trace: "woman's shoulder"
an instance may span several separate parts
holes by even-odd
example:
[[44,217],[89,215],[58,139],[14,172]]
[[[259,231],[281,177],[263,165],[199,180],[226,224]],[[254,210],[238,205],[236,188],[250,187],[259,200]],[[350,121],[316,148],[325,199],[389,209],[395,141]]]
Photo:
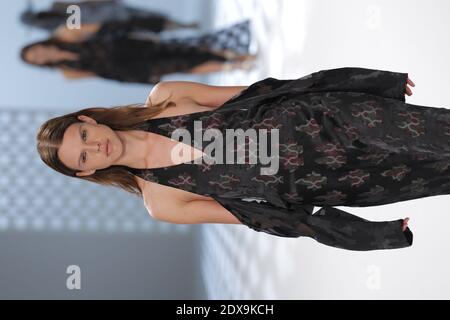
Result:
[[186,81],[166,81],[164,82],[160,82],[155,85],[148,96],[146,104],[152,105],[156,105],[168,100],[176,103],[182,100],[187,100],[200,106],[216,108],[222,106],[226,101],[240,93],[249,86],[221,86],[209,85],[201,83]]
[[178,116],[187,115],[193,113],[201,112],[206,111],[213,110],[213,108],[197,104],[196,102],[189,99],[179,99],[175,104],[164,109],[159,113],[156,116],[152,117],[153,119]]

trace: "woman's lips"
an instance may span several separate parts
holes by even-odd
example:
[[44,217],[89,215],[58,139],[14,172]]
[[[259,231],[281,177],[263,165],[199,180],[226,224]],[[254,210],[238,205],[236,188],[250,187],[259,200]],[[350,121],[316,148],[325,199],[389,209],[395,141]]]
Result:
[[109,140],[107,140],[106,147],[107,156],[111,155],[110,154],[110,149]]

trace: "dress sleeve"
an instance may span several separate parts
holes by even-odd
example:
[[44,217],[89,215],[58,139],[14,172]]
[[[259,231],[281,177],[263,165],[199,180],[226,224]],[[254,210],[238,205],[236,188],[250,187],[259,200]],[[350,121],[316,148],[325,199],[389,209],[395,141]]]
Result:
[[342,91],[361,92],[399,100],[405,102],[406,85],[408,73],[403,73],[370,69],[354,67],[346,67],[337,69],[323,70],[312,74],[314,84],[313,91]]
[[314,92],[328,92],[337,91],[366,93],[399,100],[405,102],[406,84],[409,73],[402,73],[387,71],[354,67],[345,67],[334,69],[324,70],[309,74],[299,79],[287,80],[283,80],[272,78],[266,78],[251,85],[237,95],[230,99],[226,104],[231,104],[239,101],[246,100],[245,104],[259,104],[265,99],[270,99],[275,98],[283,94],[298,94]]
[[292,205],[288,209],[275,206],[269,202],[249,202],[237,199],[214,197],[217,201],[240,220],[242,224],[256,231],[282,237],[309,237],[325,245],[348,250],[363,251],[385,249],[393,249],[407,247],[412,245],[413,235],[409,227],[402,231],[403,219],[388,221],[370,221],[333,207],[323,207],[314,214],[312,214],[314,206],[310,205]]

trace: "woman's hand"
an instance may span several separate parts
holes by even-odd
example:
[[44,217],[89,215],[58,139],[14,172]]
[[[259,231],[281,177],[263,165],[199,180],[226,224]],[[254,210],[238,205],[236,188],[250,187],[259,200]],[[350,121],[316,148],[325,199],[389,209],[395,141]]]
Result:
[[402,229],[402,231],[405,231],[408,226],[409,217],[406,217],[403,222]]
[[407,78],[407,84],[405,85],[406,89],[406,93],[409,97],[410,96],[412,95],[412,91],[411,88],[408,87],[408,85],[413,86],[411,87],[415,87],[415,85],[413,81],[411,79]]

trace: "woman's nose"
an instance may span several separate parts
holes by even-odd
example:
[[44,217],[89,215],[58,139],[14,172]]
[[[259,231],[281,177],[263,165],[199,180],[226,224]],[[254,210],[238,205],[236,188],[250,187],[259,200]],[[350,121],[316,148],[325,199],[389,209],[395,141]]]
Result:
[[96,142],[90,145],[91,149],[97,151],[97,152],[100,151],[100,146],[102,145],[98,142]]

